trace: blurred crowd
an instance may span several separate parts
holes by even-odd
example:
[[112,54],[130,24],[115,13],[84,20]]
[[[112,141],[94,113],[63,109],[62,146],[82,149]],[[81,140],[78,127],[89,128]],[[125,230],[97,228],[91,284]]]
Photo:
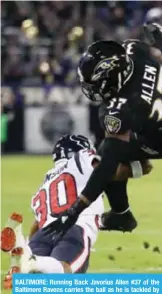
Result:
[[[59,103],[60,99],[66,99],[71,102],[75,100],[76,104],[84,104],[84,100],[78,87],[76,87],[78,82],[76,71],[80,55],[88,45],[94,41],[101,40],[108,40],[112,39],[121,42],[125,39],[130,38],[139,38],[141,34],[141,26],[144,22],[153,21],[162,22],[162,1],[48,1],[1,1],[1,18],[2,36],[1,40],[2,84],[1,117],[1,148],[3,152],[21,152],[26,150],[25,142],[26,130],[28,123],[25,113],[29,105],[35,107],[39,105],[43,105],[51,109],[51,97]],[[90,133],[94,135],[96,144],[99,144],[104,134],[100,127],[98,120],[98,107],[92,104],[88,104],[88,111],[87,122]],[[46,131],[51,134],[51,126],[55,125],[52,131],[54,135],[56,126],[60,127],[60,123],[54,123],[53,117],[56,117],[54,112],[51,121],[48,114],[48,125],[46,122]],[[69,113],[63,116],[62,112],[55,106],[54,111],[60,114],[57,117],[65,118]],[[52,86],[57,84],[71,86],[67,88],[57,87]],[[87,109],[87,105],[83,106]]]
[[154,21],[162,19],[162,1],[62,1],[2,1],[2,84],[40,85],[43,83],[52,85],[56,83],[70,85],[75,85],[77,81],[76,70],[80,54],[83,52],[85,47],[93,41],[103,39],[111,39],[119,41],[129,38],[138,38],[140,34],[140,25],[146,21]]

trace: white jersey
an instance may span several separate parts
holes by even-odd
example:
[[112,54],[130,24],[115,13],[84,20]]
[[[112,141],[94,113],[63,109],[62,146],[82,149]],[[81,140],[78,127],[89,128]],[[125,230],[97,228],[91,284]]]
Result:
[[[35,215],[36,219],[39,223],[40,228],[45,227],[55,219],[50,215],[55,213],[56,217],[62,212],[66,211],[70,207],[71,207],[84,188],[93,170],[92,161],[97,157],[92,151],[86,150],[82,150],[77,153],[69,160],[61,160],[57,162],[56,167],[52,169],[47,172],[45,182],[41,187],[38,192],[32,199],[31,205]],[[96,241],[98,230],[98,221],[101,215],[104,211],[103,197],[101,196],[86,209],[81,213],[76,223],[84,229],[91,240],[91,245]]]

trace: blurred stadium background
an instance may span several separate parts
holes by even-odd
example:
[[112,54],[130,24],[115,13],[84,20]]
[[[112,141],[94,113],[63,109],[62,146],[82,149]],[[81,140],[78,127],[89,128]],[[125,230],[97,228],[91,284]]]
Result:
[[[13,210],[23,213],[25,220],[25,233],[27,234],[32,218],[30,207],[30,197],[36,191],[42,180],[45,173],[52,163],[49,155],[56,140],[65,133],[81,133],[92,138],[98,146],[103,137],[103,133],[99,126],[97,114],[98,106],[91,104],[83,96],[79,87],[76,72],[79,57],[87,45],[94,41],[102,39],[112,39],[120,42],[128,38],[140,38],[141,33],[140,26],[146,21],[157,21],[162,23],[162,1],[39,1],[1,1],[1,18],[2,34],[1,45],[2,63],[1,116],[2,179],[2,226]],[[131,181],[129,186],[132,205],[141,224],[134,234],[130,235],[101,233],[96,252],[92,253],[91,271],[147,271],[162,271],[162,256],[158,255],[162,249],[162,229],[160,223],[161,218],[162,190],[161,177],[162,161],[154,162],[155,168],[152,174],[140,181]],[[6,257],[2,254],[2,272],[7,269],[8,263]],[[148,247],[147,251],[143,251],[144,247]]]

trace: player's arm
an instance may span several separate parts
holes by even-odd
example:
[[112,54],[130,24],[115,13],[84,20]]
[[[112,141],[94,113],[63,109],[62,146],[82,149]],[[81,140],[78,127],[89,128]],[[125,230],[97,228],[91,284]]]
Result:
[[[145,160],[141,161],[132,161],[132,162],[127,164],[119,163],[116,173],[113,177],[113,180],[116,181],[124,181],[128,179],[129,178],[138,178],[144,175],[146,175],[150,173],[152,169],[152,165],[150,161],[148,160]],[[94,168],[95,168],[99,165],[100,161],[98,158],[94,158],[92,162],[93,169]]]
[[149,24],[144,24],[143,28],[144,30],[145,41],[149,46],[154,47],[158,49],[162,52],[162,26],[156,23],[151,23]]
[[[129,178],[138,178],[141,176],[147,175],[151,172],[153,167],[152,166],[151,162],[149,160],[146,160],[142,161],[134,161],[129,164],[119,164],[115,175],[113,179],[115,181],[124,181],[128,179]],[[140,171],[141,169],[141,173],[140,175]]]
[[162,60],[162,26],[156,23],[153,23],[149,24],[144,24],[143,28],[144,34],[144,39],[145,43],[151,47],[150,50],[151,55],[158,61],[161,62]]

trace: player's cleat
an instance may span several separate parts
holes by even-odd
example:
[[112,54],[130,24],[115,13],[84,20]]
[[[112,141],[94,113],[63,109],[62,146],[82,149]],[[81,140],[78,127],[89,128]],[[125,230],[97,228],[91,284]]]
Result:
[[13,213],[10,217],[4,229],[2,230],[1,235],[1,250],[7,252],[11,251],[15,246],[16,242],[16,233],[15,231],[18,226],[22,223],[23,219],[22,215],[15,213]]
[[102,226],[100,226],[100,230],[117,231],[128,232],[132,232],[137,226],[137,222],[131,211],[129,211],[129,210],[124,213],[120,214],[115,213],[114,211],[110,210],[110,211],[103,213],[101,218]]
[[20,271],[20,264],[21,258],[23,254],[23,248],[21,247],[16,247],[18,248],[14,248],[11,252],[11,263],[12,265],[10,269],[6,275],[3,282],[3,285],[5,289],[11,289],[12,287],[12,274],[17,273],[21,272]]

